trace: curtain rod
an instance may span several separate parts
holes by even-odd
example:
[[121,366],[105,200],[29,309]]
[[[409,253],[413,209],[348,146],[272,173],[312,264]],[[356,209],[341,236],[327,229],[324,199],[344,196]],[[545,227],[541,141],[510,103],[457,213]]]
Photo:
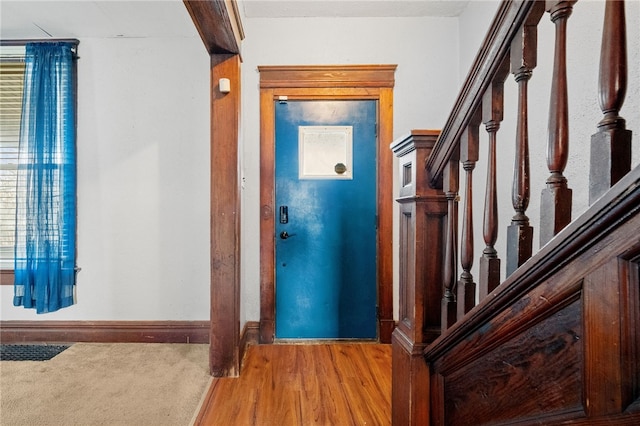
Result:
[[81,42],[77,39],[55,39],[49,38],[47,39],[4,39],[0,40],[0,46],[16,46],[25,45],[32,42],[64,42],[74,44],[77,48],[77,45]]

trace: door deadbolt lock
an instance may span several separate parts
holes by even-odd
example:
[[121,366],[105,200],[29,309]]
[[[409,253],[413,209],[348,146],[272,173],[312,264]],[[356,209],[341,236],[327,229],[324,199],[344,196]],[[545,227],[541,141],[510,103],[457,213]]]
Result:
[[288,222],[288,206],[284,205],[283,205],[279,207],[279,216],[280,216],[279,220],[281,224],[287,224]]

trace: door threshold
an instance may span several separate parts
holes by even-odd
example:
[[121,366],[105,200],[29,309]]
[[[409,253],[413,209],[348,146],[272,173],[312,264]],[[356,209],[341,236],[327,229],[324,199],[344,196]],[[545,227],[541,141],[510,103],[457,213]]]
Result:
[[342,343],[357,344],[378,344],[380,343],[379,339],[345,338],[275,338],[273,344],[299,345],[328,344],[338,344]]

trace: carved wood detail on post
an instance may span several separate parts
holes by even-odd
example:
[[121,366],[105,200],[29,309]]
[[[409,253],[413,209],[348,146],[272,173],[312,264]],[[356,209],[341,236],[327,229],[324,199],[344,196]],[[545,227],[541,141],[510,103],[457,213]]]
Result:
[[618,115],[623,105],[627,87],[627,63],[626,38],[625,5],[623,0],[612,1],[608,0],[605,6],[599,77],[599,95],[600,107],[604,115],[603,119],[598,123],[598,132],[591,137],[591,147],[589,193],[589,204],[593,202],[630,171],[631,163],[631,150],[632,132],[626,129],[625,119]]
[[530,198],[530,173],[528,127],[528,82],[537,63],[537,25],[544,11],[543,4],[539,1],[532,11],[528,19],[517,34],[511,44],[510,59],[511,71],[518,85],[518,107],[516,137],[516,148],[512,194],[512,203],[515,213],[510,224],[507,229],[507,260],[506,271],[507,277],[532,256],[533,231],[526,213]]
[[399,250],[399,319],[396,332],[401,332],[413,343],[423,343],[433,341],[441,334],[441,323],[440,306],[443,294],[444,270],[444,252],[442,248],[446,246],[447,220],[447,200],[442,188],[432,188],[429,184],[427,171],[423,166],[439,134],[437,130],[413,130],[411,134],[394,142],[391,147],[399,162],[399,196],[397,200],[400,209]]
[[474,250],[473,223],[473,171],[479,156],[479,127],[481,120],[479,109],[462,135],[460,141],[460,160],[465,171],[465,189],[463,209],[463,216],[462,231],[460,243],[460,257],[461,265],[463,270],[457,284],[457,319],[459,320],[470,310],[475,306],[475,295],[476,285],[470,272],[473,265]]
[[568,105],[566,65],[566,34],[567,22],[572,12],[572,7],[576,0],[550,1],[546,3],[547,12],[551,14],[551,20],[555,25],[554,61],[551,92],[548,133],[547,164],[550,175],[546,182],[547,187],[542,191],[541,204],[540,233],[540,245],[543,246],[571,221],[572,199],[572,190],[568,188],[567,181],[563,173],[567,163],[569,146]]
[[504,60],[492,83],[485,92],[482,101],[482,121],[489,136],[489,148],[483,226],[483,236],[486,246],[480,259],[479,278],[479,300],[484,298],[500,284],[500,260],[494,246],[497,240],[498,232],[497,172],[496,153],[497,133],[503,118],[504,82],[509,69],[507,60]]
[[446,242],[445,249],[443,294],[441,308],[441,326],[443,332],[456,322],[457,309],[456,304],[455,289],[457,273],[457,235],[458,223],[457,219],[458,211],[459,169],[459,147],[454,152],[443,174],[443,189],[447,202],[447,213]]
[[446,246],[447,220],[447,200],[441,186],[430,187],[427,170],[424,165],[439,135],[439,130],[413,130],[411,134],[392,143],[391,148],[398,159],[399,182],[398,199],[400,219],[399,240],[399,322],[392,335],[393,358],[392,399],[392,423],[401,425],[423,425],[429,422],[428,396],[429,392],[429,370],[422,354],[425,347],[442,333],[440,308],[444,280],[444,255],[442,247]]

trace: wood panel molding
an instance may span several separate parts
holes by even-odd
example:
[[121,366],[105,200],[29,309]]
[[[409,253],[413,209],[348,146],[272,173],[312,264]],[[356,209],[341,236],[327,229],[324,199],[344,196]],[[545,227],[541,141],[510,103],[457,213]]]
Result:
[[274,188],[275,148],[275,114],[274,101],[283,95],[292,100],[358,100],[369,99],[378,101],[377,202],[379,219],[377,249],[378,261],[378,272],[379,338],[382,343],[390,343],[394,326],[393,315],[393,262],[392,239],[393,197],[393,160],[389,146],[393,137],[393,92],[395,65],[325,65],[321,66],[259,66],[260,78],[260,286],[260,343],[273,343],[275,334],[275,244],[274,240],[275,226]]
[[312,88],[362,87],[393,88],[395,80],[395,73],[396,65],[309,65],[305,66],[259,66],[260,78],[260,88],[299,88],[303,87]]
[[209,321],[0,321],[0,339],[3,343],[64,342],[139,343],[209,343]]

